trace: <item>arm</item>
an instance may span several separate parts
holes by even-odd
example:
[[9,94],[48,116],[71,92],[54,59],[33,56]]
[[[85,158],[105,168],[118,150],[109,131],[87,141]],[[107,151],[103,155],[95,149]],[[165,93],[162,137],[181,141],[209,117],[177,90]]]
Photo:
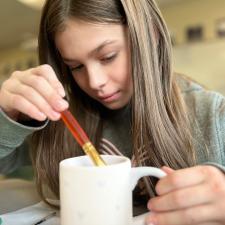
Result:
[[68,107],[68,102],[63,99],[65,96],[65,92],[54,71],[50,65],[42,65],[40,66],[23,71],[15,71],[7,80],[2,83],[0,90],[0,106],[1,110],[0,115],[0,172],[7,172],[17,165],[19,165],[27,155],[27,142],[24,143],[25,139],[36,130],[42,129],[45,126],[47,119],[55,121],[60,120],[60,113]]
[[175,171],[167,168],[165,169],[168,175],[160,180],[156,186],[157,197],[151,199],[148,204],[148,208],[153,212],[147,219],[148,222],[154,224],[180,225],[191,224],[195,225],[200,224],[209,225],[220,225],[225,224],[225,217],[224,213],[225,203],[225,152],[225,101],[223,97],[219,95],[215,95],[214,101],[210,102],[211,106],[207,108],[204,107],[205,110],[210,109],[209,114],[213,116],[204,121],[204,125],[209,124],[205,138],[209,140],[209,159],[201,163],[201,165]]
[[47,121],[37,124],[37,122],[34,123],[36,124],[31,124],[30,126],[24,125],[15,121],[14,121],[7,116],[1,109],[0,112],[0,128],[1,126],[0,133],[0,173],[5,174],[12,172],[14,170],[19,167],[23,165],[26,165],[29,161],[28,143],[29,135],[33,133],[34,131],[39,130],[45,127],[47,123]]

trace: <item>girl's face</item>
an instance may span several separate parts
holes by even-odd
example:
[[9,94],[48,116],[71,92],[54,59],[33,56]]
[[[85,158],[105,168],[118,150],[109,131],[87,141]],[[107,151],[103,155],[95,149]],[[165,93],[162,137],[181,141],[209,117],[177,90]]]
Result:
[[65,63],[69,67],[76,82],[84,92],[85,92],[91,97],[110,109],[118,109],[126,105],[131,98],[133,90],[130,61],[127,38],[126,27],[122,25],[114,24],[93,24],[71,19],[66,22],[65,30],[58,32],[55,38],[56,47],[57,47]]

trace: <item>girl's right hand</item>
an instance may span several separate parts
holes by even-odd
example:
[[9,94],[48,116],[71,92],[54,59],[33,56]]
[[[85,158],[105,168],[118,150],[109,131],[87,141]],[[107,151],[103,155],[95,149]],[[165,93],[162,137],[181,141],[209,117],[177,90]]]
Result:
[[55,121],[60,119],[60,112],[64,111],[69,106],[67,101],[62,98],[65,97],[65,93],[64,89],[62,85],[59,81],[54,71],[51,66],[47,65],[42,65],[37,67],[23,71],[19,71],[13,72],[11,76],[5,81],[3,83],[0,90],[0,106],[3,111],[10,117],[15,120],[17,120],[21,113],[27,116],[32,119],[43,121],[48,118]]

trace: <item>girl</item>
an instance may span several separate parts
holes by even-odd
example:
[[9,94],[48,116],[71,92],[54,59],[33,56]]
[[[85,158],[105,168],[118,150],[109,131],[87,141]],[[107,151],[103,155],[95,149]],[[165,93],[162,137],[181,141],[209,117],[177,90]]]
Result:
[[0,91],[1,123],[0,139],[2,167],[8,168],[23,160],[26,154],[23,142],[31,133],[31,157],[36,174],[37,186],[40,194],[46,202],[45,185],[59,198],[59,163],[62,159],[84,154],[60,120],[60,113],[68,107],[77,118],[101,154],[122,154],[131,158],[134,166],[144,165],[164,168],[168,175],[157,183],[152,179],[146,178],[135,192],[134,201],[135,211],[146,204],[151,211],[145,223],[158,225],[207,224],[225,224],[225,215],[223,211],[225,207],[225,140],[225,99],[218,94],[207,91],[198,85],[181,76],[174,74],[171,64],[171,45],[168,32],[159,10],[153,0],[47,0],[41,18],[39,37],[39,52],[40,66],[23,71],[16,71],[3,84]]

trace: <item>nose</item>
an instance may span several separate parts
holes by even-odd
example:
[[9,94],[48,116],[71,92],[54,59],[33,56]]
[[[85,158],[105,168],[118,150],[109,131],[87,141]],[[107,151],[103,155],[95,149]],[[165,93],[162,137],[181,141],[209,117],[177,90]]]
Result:
[[88,67],[87,69],[89,82],[89,85],[92,89],[97,90],[102,89],[100,88],[104,87],[108,80],[108,77],[106,72],[102,66],[97,64],[98,65],[93,65]]

